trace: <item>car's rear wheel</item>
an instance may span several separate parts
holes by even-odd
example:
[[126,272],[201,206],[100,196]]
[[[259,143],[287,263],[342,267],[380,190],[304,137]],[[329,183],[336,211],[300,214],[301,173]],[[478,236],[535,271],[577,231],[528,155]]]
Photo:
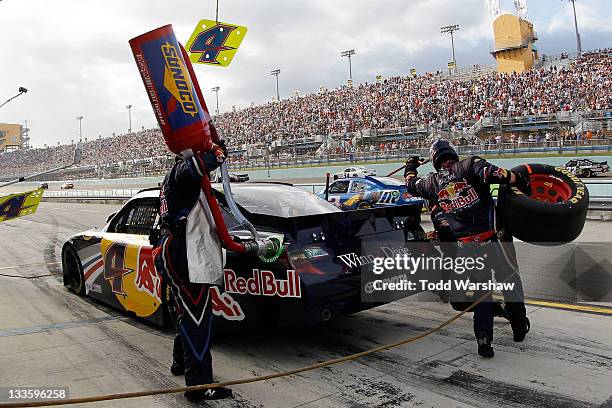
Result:
[[589,169],[584,169],[582,173],[583,175],[583,177],[588,178],[592,177],[592,171]]
[[86,292],[85,289],[85,281],[81,263],[77,253],[71,245],[65,247],[62,253],[63,277],[64,281],[64,285],[69,287],[74,292],[80,296],[84,296]]
[[513,168],[512,171],[520,173],[529,178],[531,186],[531,195],[527,196],[514,187],[506,185],[500,186],[497,206],[499,218],[499,224],[503,230],[522,241],[534,243],[565,243],[574,240],[581,232],[585,222],[588,209],[589,195],[585,184],[568,170],[562,167],[556,167],[540,164],[530,164]]

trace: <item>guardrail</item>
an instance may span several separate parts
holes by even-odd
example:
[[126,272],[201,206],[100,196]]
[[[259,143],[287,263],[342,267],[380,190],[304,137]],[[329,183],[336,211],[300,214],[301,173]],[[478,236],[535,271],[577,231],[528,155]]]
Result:
[[[292,167],[326,165],[338,163],[359,163],[395,161],[416,155],[426,157],[429,153],[429,146],[421,147],[398,149],[389,149],[385,151],[363,152],[345,152],[337,154],[329,154],[311,158],[305,157],[291,157],[268,160],[264,157],[251,159],[247,162],[230,162],[230,171],[253,170],[260,170]],[[525,141],[513,143],[494,143],[478,145],[462,145],[456,146],[460,155],[510,156],[538,153],[554,154],[607,153],[612,152],[612,139],[592,139],[592,140],[564,141],[560,147],[558,141],[549,141],[533,142]]]
[[592,211],[612,211],[612,197],[592,197],[589,201],[589,210]]
[[139,192],[142,189],[104,189],[102,190],[73,190],[51,191],[45,191],[43,198],[56,198],[79,199],[126,199],[130,198]]

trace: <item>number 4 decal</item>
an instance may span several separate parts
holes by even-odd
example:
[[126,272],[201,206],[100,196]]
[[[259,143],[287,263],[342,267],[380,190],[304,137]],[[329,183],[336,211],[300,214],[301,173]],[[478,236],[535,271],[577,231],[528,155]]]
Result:
[[196,27],[186,45],[186,49],[190,54],[190,60],[195,63],[219,66],[229,66],[247,31],[246,27],[239,26],[227,23],[217,22],[210,20],[201,20]]

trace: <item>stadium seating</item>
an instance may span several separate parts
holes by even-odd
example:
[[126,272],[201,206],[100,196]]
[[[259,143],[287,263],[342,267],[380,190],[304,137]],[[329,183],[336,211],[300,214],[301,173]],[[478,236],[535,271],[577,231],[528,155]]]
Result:
[[[234,164],[252,161],[341,156],[376,154],[423,147],[431,137],[440,136],[456,139],[457,144],[487,146],[496,143],[520,143],[515,133],[540,130],[542,139],[533,143],[550,143],[560,140],[580,140],[586,123],[606,123],[612,109],[612,54],[610,48],[587,53],[567,65],[533,69],[522,74],[504,74],[490,73],[468,79],[441,79],[441,73],[389,78],[383,81],[329,90],[322,88],[319,92],[228,112],[214,118],[220,134],[228,141]],[[148,129],[133,133],[87,141],[83,145],[82,176],[113,177],[129,171],[144,174],[160,173],[172,162],[158,129]],[[0,176],[5,179],[54,167],[69,162],[73,147],[66,145],[0,153]],[[593,128],[595,139],[605,137],[602,126]],[[562,126],[572,129],[561,136],[558,129]],[[527,138],[522,144],[532,143]]]

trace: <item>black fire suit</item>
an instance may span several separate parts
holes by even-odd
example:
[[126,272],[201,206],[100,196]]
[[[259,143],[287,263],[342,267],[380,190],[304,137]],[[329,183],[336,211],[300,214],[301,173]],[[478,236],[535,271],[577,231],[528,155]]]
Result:
[[[200,181],[203,174],[216,168],[220,164],[213,153],[195,154],[189,159],[177,158],[176,162],[163,181],[160,193],[160,206],[161,238],[154,251],[156,267],[170,287],[175,300],[178,317],[177,326],[177,335],[174,346],[175,361],[184,358],[186,386],[212,383],[212,360],[210,351],[212,330],[212,307],[209,293],[210,285],[190,282],[187,260],[186,237],[186,225],[187,217],[199,199],[201,188]],[[183,356],[178,355],[182,350]]]
[[[473,156],[454,163],[450,167],[444,168],[424,178],[414,177],[408,179],[406,183],[409,194],[422,197],[437,204],[442,211],[444,219],[448,222],[451,232],[458,241],[467,243],[476,242],[499,241],[495,225],[495,204],[490,191],[490,184],[499,183],[508,183],[510,178],[507,170],[496,166],[476,156]],[[526,313],[524,304],[522,283],[518,274],[518,266],[514,257],[501,245],[489,246],[495,253],[495,277],[498,282],[504,281],[515,283],[514,291],[510,293],[504,292],[507,312],[513,328],[525,327]],[[490,300],[478,304],[474,310],[474,331],[477,338],[485,333],[490,341],[493,337],[493,304]]]

